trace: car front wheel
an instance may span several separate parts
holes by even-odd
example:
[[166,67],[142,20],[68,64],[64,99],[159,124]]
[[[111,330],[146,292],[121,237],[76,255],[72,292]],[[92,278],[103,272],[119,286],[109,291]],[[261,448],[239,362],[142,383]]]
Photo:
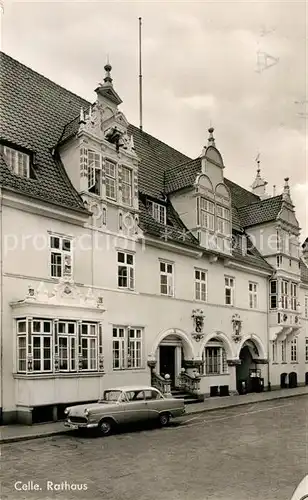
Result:
[[167,426],[170,420],[170,415],[167,413],[162,413],[161,415],[160,413],[159,420],[160,426],[165,427],[163,426]]
[[104,419],[100,422],[99,429],[100,433],[105,436],[109,435],[112,433],[113,427],[113,422],[110,420],[112,419]]

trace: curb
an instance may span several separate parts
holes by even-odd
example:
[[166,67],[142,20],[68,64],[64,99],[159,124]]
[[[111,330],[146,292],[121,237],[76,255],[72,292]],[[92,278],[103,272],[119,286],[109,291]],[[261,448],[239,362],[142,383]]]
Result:
[[[252,401],[241,401],[233,404],[225,405],[214,408],[205,408],[193,410],[184,414],[188,416],[192,415],[215,411],[224,410],[231,408],[248,405],[250,404],[263,403],[271,401],[283,399],[287,399],[293,397],[308,396],[308,392],[296,394],[292,393],[282,396],[278,395],[274,397],[268,399]],[[66,430],[62,429],[38,434],[31,434],[16,436],[5,438],[0,438],[0,444],[5,444],[22,441],[32,440],[36,439],[49,437],[57,435],[64,435],[73,431],[69,429]]]
[[191,415],[198,414],[206,412],[210,412],[214,411],[225,410],[229,408],[231,408],[248,405],[250,404],[263,403],[272,401],[276,400],[285,399],[292,397],[308,396],[308,392],[306,393],[292,394],[280,396],[277,395],[276,397],[262,400],[251,401],[247,401],[239,402],[232,404],[220,406],[216,408],[206,408],[198,410],[198,409],[187,412],[186,413],[185,415]]

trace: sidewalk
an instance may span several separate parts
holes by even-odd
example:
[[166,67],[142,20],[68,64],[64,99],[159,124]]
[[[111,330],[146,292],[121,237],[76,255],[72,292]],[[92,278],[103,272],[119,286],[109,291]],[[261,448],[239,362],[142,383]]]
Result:
[[[220,398],[220,397],[207,399],[205,402],[194,404],[186,405],[186,415],[196,414],[211,411],[229,408],[260,402],[292,397],[308,395],[308,386],[291,389],[285,389],[268,392],[258,393],[253,393],[245,395],[238,395]],[[8,443],[33,439],[61,434],[65,434],[71,432],[70,430],[65,428],[63,422],[52,422],[50,423],[35,424],[31,426],[21,425],[8,425],[0,427],[0,444]]]

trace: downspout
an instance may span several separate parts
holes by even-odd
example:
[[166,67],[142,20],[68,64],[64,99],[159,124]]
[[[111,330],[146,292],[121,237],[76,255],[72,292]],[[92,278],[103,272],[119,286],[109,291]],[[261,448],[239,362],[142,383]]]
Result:
[[270,293],[270,281],[272,278],[272,276],[270,276],[267,281],[268,286],[267,291],[267,354],[268,360],[267,367],[268,387],[268,391],[271,391],[270,372],[270,349],[269,330],[269,323],[270,303],[270,297],[269,299]]
[[2,189],[0,185],[0,406],[1,412],[0,419],[0,423],[2,423],[3,399],[3,339],[3,233],[2,235],[3,229],[3,224],[2,219],[3,215],[2,208]]

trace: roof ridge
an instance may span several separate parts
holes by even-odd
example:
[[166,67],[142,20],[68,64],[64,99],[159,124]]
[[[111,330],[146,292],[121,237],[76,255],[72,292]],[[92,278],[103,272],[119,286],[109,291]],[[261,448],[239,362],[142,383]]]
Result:
[[91,105],[91,102],[86,99],[83,97],[68,89],[52,80],[48,77],[41,73],[35,70],[6,53],[4,51],[0,50],[0,55],[2,55],[7,58],[10,59],[16,63],[32,73],[33,73],[46,80],[52,84],[53,85],[63,90],[67,93],[72,95],[73,96],[83,100],[88,104]]

